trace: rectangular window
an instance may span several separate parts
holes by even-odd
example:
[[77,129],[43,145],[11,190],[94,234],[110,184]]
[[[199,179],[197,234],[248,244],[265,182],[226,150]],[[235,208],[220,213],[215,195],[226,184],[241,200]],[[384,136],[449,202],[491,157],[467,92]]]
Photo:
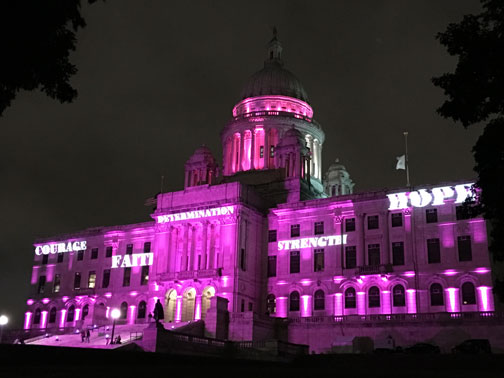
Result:
[[88,281],[88,288],[93,289],[91,288],[95,288],[96,284],[96,273],[95,271],[91,271],[89,272]]
[[376,266],[380,265],[380,245],[378,244],[369,244],[368,247],[368,265],[371,266]]
[[404,243],[402,242],[395,242],[393,243],[392,244],[392,251],[393,265],[404,265]]
[[268,256],[268,270],[267,268],[268,277],[276,277],[276,270],[277,256]]
[[250,302],[248,304],[248,309],[249,313],[251,311],[253,311],[253,304],[254,303]]
[[291,251],[290,254],[290,273],[299,273],[300,271],[300,252],[298,251]]
[[93,248],[91,251],[91,259],[97,259],[98,257],[98,248]]
[[260,158],[263,158],[264,156],[264,146],[260,146]]
[[240,253],[240,268],[242,271],[246,271],[246,253],[245,248],[241,248]]
[[275,148],[274,146],[270,146],[270,157],[274,157],[274,152]]
[[471,241],[470,236],[460,236],[457,238],[458,246],[459,261],[471,261],[472,259]]
[[57,256],[57,263],[60,263],[64,261],[64,255],[66,254],[62,253],[58,253]]
[[291,237],[299,237],[300,235],[300,225],[298,224],[293,224],[295,225],[291,225]]
[[438,209],[426,209],[426,223],[435,223],[438,221],[437,210]]
[[322,221],[320,222],[315,222],[314,227],[314,233],[315,235],[319,235],[324,234],[324,222]]
[[277,230],[269,230],[268,233],[268,242],[276,242],[277,240]]
[[464,206],[460,205],[462,206],[456,206],[456,220],[463,220],[468,219],[470,218],[469,213],[468,215],[466,211],[464,211]]
[[133,244],[127,244],[126,250],[126,254],[130,254],[129,255],[133,254]]
[[130,286],[131,272],[131,268],[129,267],[125,268],[124,269],[123,282],[123,286],[126,287],[126,286]]
[[81,286],[81,274],[80,272],[76,272],[74,276],[74,290],[79,290]]
[[144,253],[152,252],[151,251],[151,242],[145,242],[144,245],[144,250],[143,248]]
[[106,256],[104,257],[108,258],[112,257],[113,247],[109,246],[107,247],[106,248]]
[[84,257],[84,250],[79,250],[77,253],[77,261],[82,261]]
[[243,298],[241,301],[241,312],[245,312],[245,301]]
[[351,269],[356,268],[357,264],[356,253],[356,246],[346,246],[345,249],[345,265],[346,269]]
[[102,286],[102,288],[108,288],[110,283],[110,279],[111,271],[110,269],[105,269],[103,273]]
[[401,227],[403,224],[402,217],[402,213],[395,213],[391,214],[391,226],[394,227]]
[[428,261],[429,264],[434,263],[440,263],[440,241],[437,237],[432,239],[427,239],[427,243]]
[[43,294],[45,291],[46,276],[41,276],[39,277],[38,286],[38,291],[37,289],[38,294]]
[[377,229],[379,228],[379,217],[378,215],[374,215],[372,216],[368,216],[368,230]]
[[350,232],[355,231],[355,218],[348,218],[346,219],[345,220],[345,230],[346,232]]
[[42,258],[42,265],[46,265],[48,263],[48,259],[49,255],[44,254]]
[[61,275],[59,274],[55,274],[54,279],[53,288],[53,292],[56,293],[60,292],[61,286]]
[[324,271],[324,249],[315,249],[314,252],[314,272],[320,272]]
[[144,266],[142,267],[141,276],[140,285],[147,285],[149,278],[149,266]]

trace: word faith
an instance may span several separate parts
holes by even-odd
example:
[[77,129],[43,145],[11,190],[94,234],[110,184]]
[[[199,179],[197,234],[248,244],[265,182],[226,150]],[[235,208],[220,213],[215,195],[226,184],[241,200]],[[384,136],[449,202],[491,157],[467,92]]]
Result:
[[222,206],[224,207],[210,208],[212,209],[199,210],[170,214],[161,215],[157,217],[158,223],[164,223],[192,219],[203,218],[223,215],[234,214],[234,206]]
[[278,250],[288,250],[304,248],[317,247],[322,247],[346,244],[347,240],[347,235],[345,234],[343,235],[327,236],[319,237],[315,237],[303,238],[291,240],[278,241]]
[[40,246],[36,246],[35,250],[35,254],[38,255],[44,254],[44,255],[60,253],[71,252],[75,251],[86,250],[87,246],[87,241],[75,241],[73,242],[60,243],[52,244],[48,244]]
[[112,256],[112,264],[111,268],[123,268],[141,266],[149,266],[153,264],[153,253],[138,253],[140,254],[124,255],[118,255]]
[[469,183],[467,184],[463,184],[452,187],[447,186],[434,188],[430,190],[426,189],[421,189],[416,191],[396,193],[387,195],[390,202],[389,210],[395,210],[408,208],[408,205],[415,207],[424,207],[430,204],[436,206],[445,204],[445,199],[450,199],[456,196],[454,203],[462,203],[468,198],[473,198],[475,194],[470,190],[474,183]]

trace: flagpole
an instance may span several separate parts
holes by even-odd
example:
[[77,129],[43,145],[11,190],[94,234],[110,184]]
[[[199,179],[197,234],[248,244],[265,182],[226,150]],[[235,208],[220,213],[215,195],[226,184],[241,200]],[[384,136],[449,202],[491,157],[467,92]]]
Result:
[[405,159],[406,173],[407,183],[407,187],[410,187],[410,178],[409,173],[408,154],[408,146],[407,139],[408,133],[407,131],[403,133],[405,138]]

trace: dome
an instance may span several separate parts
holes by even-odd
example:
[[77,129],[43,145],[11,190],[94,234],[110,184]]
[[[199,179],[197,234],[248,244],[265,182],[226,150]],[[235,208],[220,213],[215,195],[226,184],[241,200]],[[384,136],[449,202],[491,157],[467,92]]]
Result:
[[203,145],[199,147],[198,147],[190,158],[189,157],[188,163],[205,162],[214,163],[215,159],[210,149],[204,145]]

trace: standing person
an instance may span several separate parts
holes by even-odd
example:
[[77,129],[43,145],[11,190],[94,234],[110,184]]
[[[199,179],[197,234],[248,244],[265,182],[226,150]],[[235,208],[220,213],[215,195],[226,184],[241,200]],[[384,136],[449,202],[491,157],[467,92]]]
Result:
[[90,331],[91,330],[87,329],[86,334],[86,340],[88,344],[90,341]]
[[164,312],[163,307],[159,299],[158,299],[155,305],[154,312],[154,317],[157,325],[160,321],[164,319]]
[[84,342],[85,340],[85,331],[83,328],[80,333],[81,335],[81,342]]

